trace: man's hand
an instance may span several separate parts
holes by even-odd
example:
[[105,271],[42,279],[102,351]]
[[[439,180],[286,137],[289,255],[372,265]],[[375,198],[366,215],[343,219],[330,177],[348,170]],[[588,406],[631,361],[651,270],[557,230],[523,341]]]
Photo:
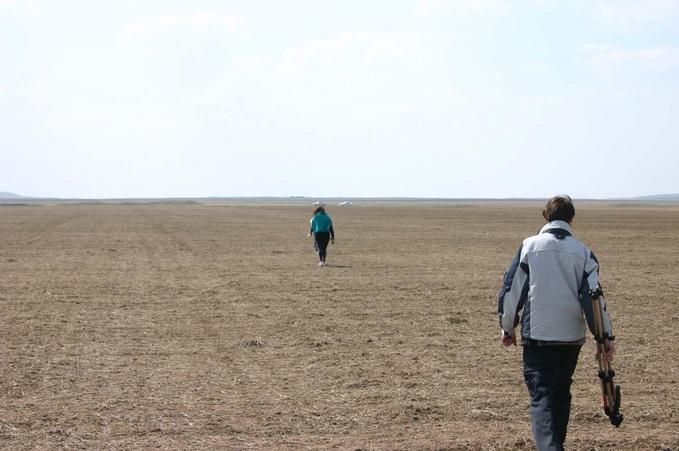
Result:
[[308,232],[307,237],[312,237],[312,235],[313,234],[309,233]]
[[614,358],[614,354],[617,352],[616,347],[614,342],[607,342],[608,348],[608,352],[607,352],[601,356],[604,362],[608,362],[608,363],[612,362]]
[[512,345],[516,346],[517,344],[515,335],[508,335],[503,331],[502,330],[501,341],[502,345],[506,347],[508,347]]

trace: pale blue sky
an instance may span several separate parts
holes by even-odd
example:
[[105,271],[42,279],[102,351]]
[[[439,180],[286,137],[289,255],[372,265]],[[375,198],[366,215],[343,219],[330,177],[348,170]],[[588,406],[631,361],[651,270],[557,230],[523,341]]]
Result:
[[35,196],[84,197],[265,196],[543,197],[562,192],[578,197],[609,197],[679,192],[679,0],[470,0],[204,1],[138,0],[96,1],[0,0],[0,190]]

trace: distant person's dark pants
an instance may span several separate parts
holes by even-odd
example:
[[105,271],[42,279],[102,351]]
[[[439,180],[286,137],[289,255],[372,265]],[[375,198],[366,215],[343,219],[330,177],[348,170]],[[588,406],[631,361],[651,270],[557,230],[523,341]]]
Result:
[[320,261],[325,262],[327,251],[328,244],[330,240],[330,234],[327,232],[314,232],[314,242],[315,248],[318,253]]
[[541,346],[523,345],[524,377],[531,399],[532,429],[536,445],[540,451],[561,451],[566,438],[571,402],[570,388],[572,381],[572,376],[576,367],[581,346],[577,345],[545,345]]

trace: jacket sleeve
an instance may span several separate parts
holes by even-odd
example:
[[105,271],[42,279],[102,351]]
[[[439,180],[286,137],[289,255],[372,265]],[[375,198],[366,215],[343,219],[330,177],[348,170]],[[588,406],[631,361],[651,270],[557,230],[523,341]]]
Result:
[[597,259],[593,252],[588,249],[586,258],[582,284],[580,288],[580,298],[581,306],[585,316],[590,331],[594,334],[594,319],[592,299],[591,294],[593,290],[599,289],[602,294],[599,299],[603,310],[602,318],[604,334],[609,337],[613,337],[612,326],[611,320],[607,312],[607,307],[602,288],[599,279],[599,264]]
[[332,222],[329,228],[329,232],[332,240],[333,239],[335,238],[334,228],[333,230]]
[[525,255],[522,255],[523,246],[521,246],[516,254],[504,276],[503,282],[503,286],[500,291],[498,301],[498,310],[500,321],[500,325],[505,334],[512,336],[514,335],[514,329],[519,321],[519,313],[523,307],[528,294],[529,280],[529,267],[525,261]]

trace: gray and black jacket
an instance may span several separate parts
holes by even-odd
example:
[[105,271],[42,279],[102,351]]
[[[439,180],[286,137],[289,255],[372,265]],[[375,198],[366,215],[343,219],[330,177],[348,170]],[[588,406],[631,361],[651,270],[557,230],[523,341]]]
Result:
[[[525,239],[505,275],[503,286],[499,294],[498,308],[501,327],[507,335],[514,336],[514,329],[519,322],[519,313],[523,310],[521,317],[521,336],[524,344],[551,342],[581,344],[585,340],[586,322],[593,331],[593,319],[590,289],[600,288],[598,261],[590,249],[572,236],[572,227],[566,221],[552,221],[545,225],[537,235]],[[605,313],[603,317],[605,334],[613,338],[610,318]]]

